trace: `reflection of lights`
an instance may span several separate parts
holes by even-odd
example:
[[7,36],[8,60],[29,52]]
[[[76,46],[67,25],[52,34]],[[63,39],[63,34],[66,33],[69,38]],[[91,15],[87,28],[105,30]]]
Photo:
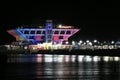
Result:
[[99,61],[99,57],[98,56],[94,56],[93,59],[94,63],[95,62]]
[[78,61],[81,62],[83,61],[84,56],[78,56]]
[[114,61],[119,61],[119,57],[114,57]]
[[57,60],[57,62],[62,62],[63,60],[63,56],[65,55],[58,55]]
[[44,61],[47,62],[52,62],[53,61],[52,56],[53,55],[44,55]]
[[69,62],[69,55],[65,55],[64,58],[65,62]]
[[113,61],[113,57],[110,57],[109,60],[112,61]]
[[42,54],[37,54],[37,62],[41,62],[40,63],[42,62],[42,57],[43,59]]
[[72,62],[75,62],[75,55],[72,55]]
[[104,61],[108,62],[109,61],[109,57],[108,56],[104,56],[106,57],[103,57]]
[[115,47],[113,46],[109,46],[109,49],[113,49]]
[[92,60],[91,56],[86,56],[85,59],[85,61],[90,62],[88,61],[92,61]]

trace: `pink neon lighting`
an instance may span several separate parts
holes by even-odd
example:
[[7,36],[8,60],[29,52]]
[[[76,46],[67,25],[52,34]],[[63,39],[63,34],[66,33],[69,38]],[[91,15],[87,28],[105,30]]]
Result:
[[41,36],[36,36],[36,40],[39,41],[41,40]]
[[53,36],[53,40],[56,41],[60,40],[59,39],[59,36]]

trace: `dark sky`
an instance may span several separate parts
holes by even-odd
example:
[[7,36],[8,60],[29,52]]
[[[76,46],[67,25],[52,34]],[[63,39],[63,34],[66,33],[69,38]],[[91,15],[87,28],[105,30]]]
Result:
[[54,5],[53,3],[51,4],[48,2],[44,3],[36,2],[29,2],[31,3],[24,2],[10,3],[5,3],[0,6],[1,7],[0,16],[0,35],[1,39],[0,40],[0,44],[3,44],[11,42],[15,40],[12,36],[7,33],[6,30],[16,28],[21,25],[40,24],[44,24],[46,19],[50,19],[54,21],[52,22],[55,24],[61,24],[72,25],[76,27],[82,29],[74,36],[70,38],[75,40],[82,39],[84,40],[89,39],[108,40],[113,40],[120,39],[120,28],[119,30],[120,22],[120,8],[118,8],[117,4],[114,4],[114,2],[94,2],[88,1],[90,2],[81,2],[77,3],[73,2],[70,3],[66,2],[56,2]]

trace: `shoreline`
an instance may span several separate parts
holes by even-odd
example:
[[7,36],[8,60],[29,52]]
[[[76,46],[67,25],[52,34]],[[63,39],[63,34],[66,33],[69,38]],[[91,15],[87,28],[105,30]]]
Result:
[[99,56],[120,56],[120,49],[98,49],[94,50],[90,49],[82,50],[83,49],[75,50],[70,50],[66,49],[64,50],[39,50],[35,52],[33,52],[29,50],[10,50],[0,51],[1,56],[2,55],[17,54],[46,54],[61,55],[84,55]]

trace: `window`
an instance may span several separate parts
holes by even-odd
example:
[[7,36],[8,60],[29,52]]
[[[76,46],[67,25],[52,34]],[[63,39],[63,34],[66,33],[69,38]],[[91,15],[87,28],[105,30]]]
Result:
[[60,34],[65,34],[65,31],[61,31]]
[[29,34],[29,31],[24,31],[24,34]]
[[29,39],[34,39],[34,36],[29,36]]
[[59,31],[55,31],[54,34],[59,34]]
[[35,34],[35,31],[31,31],[30,34]]
[[71,34],[71,31],[67,31],[66,34]]
[[41,34],[41,31],[37,31],[36,34]]
[[42,39],[45,39],[45,36],[41,36]]
[[45,31],[43,31],[42,34],[45,34]]

